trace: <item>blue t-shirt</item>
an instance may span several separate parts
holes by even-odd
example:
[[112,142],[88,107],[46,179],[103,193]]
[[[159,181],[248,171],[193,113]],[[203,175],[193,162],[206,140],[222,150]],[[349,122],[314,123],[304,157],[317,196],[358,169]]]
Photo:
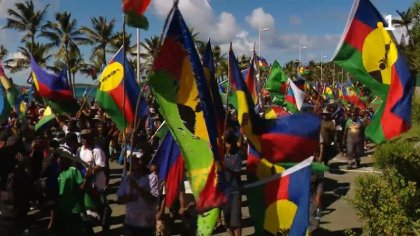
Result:
[[229,193],[233,195],[240,194],[239,189],[241,185],[240,174],[242,163],[242,159],[239,153],[237,152],[234,154],[227,154],[226,153],[224,162],[226,183],[228,187]]

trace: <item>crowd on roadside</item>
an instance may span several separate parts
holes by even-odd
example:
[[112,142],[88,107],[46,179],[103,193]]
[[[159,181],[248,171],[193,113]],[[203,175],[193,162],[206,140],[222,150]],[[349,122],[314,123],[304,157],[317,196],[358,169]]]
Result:
[[[184,226],[182,235],[195,235],[197,214],[193,197],[186,180],[179,193],[179,198],[174,207],[168,210],[164,208],[164,185],[157,175],[158,165],[148,165],[160,142],[154,135],[163,120],[158,113],[153,97],[148,96],[148,118],[142,121],[137,131],[129,130],[123,135],[111,120],[95,102],[81,102],[81,110],[74,116],[60,115],[52,122],[35,130],[36,123],[42,118],[45,107],[32,101],[24,114],[11,113],[0,125],[0,235],[22,235],[35,220],[28,216],[29,210],[38,209],[48,215],[48,223],[43,226],[45,235],[94,235],[93,226],[102,226],[101,235],[108,235],[110,231],[110,219],[112,210],[108,203],[110,171],[109,162],[115,160],[124,165],[121,183],[117,191],[118,201],[126,207],[124,225],[125,235],[153,235],[157,233],[167,234],[176,218],[180,218]],[[358,167],[365,148],[364,128],[368,124],[373,112],[369,110],[361,110],[353,106],[346,107],[338,102],[332,102],[323,106],[309,98],[306,102],[312,107],[311,111],[321,116],[320,149],[315,154],[316,160],[326,164],[339,152],[344,152],[347,156],[349,169]],[[242,220],[241,211],[241,186],[242,162],[247,158],[246,149],[247,145],[239,131],[239,124],[236,119],[237,113],[235,108],[229,107],[228,127],[225,140],[226,155],[223,163],[229,188],[229,201],[223,208],[223,216],[218,221],[218,227],[225,227],[229,235],[241,235]],[[313,192],[312,223],[314,230],[320,217],[319,213],[322,206],[322,174],[313,177]],[[133,158],[129,159],[123,154],[131,152]]]

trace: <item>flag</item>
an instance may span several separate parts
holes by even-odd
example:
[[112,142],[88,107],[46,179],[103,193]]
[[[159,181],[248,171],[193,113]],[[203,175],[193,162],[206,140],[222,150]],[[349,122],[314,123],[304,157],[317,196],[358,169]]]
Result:
[[301,114],[287,115],[274,120],[265,120],[265,125],[259,140],[261,144],[261,154],[269,161],[274,163],[288,161],[295,162],[299,162],[313,154],[319,146],[319,135],[321,122],[320,118],[310,113],[303,113]]
[[[159,105],[159,109],[180,148],[186,164],[187,175],[191,184],[192,191],[196,199],[198,211],[202,212],[208,209],[218,207],[226,201],[225,195],[220,190],[218,172],[214,155],[217,155],[217,143],[215,133],[217,132],[215,115],[211,108],[212,104],[211,97],[200,61],[189,31],[177,6],[175,5],[168,17],[173,17],[168,20],[168,28],[163,30],[167,32],[160,50],[153,64],[151,76],[149,80],[149,84]],[[213,121],[209,121],[208,117],[213,117]]]
[[8,78],[5,74],[1,61],[0,62],[0,81],[6,91],[6,94],[7,100],[9,104],[14,110],[15,112],[19,113],[19,110],[15,108],[17,108],[19,101],[18,102],[19,93],[18,89],[17,89],[12,80]]
[[285,95],[287,91],[287,81],[288,79],[286,75],[277,61],[274,61],[269,75],[267,81],[264,88],[271,92],[270,93],[274,102],[278,105],[282,105],[283,104]]
[[336,98],[336,97],[333,87],[332,87],[327,83],[326,82],[323,95],[326,100],[335,100]]
[[[225,129],[224,125],[225,115],[226,115],[221,96],[220,95],[217,81],[215,77],[215,67],[213,57],[212,49],[210,39],[207,44],[204,55],[202,60],[203,62],[203,67],[205,76],[208,82],[208,84],[211,94],[212,99],[214,106],[213,106],[217,121],[217,137],[220,138],[223,137]],[[219,150],[224,150],[221,140],[219,139],[218,144]],[[223,152],[219,151],[219,155],[220,157],[224,156]]]
[[[265,196],[266,208],[265,215],[266,219],[264,225],[265,230],[274,235],[281,230],[290,230],[288,235],[295,236],[302,236],[306,235],[309,219],[310,188],[311,172],[310,166],[313,158],[309,158],[303,162],[281,173],[281,179],[277,180],[271,181],[265,186]],[[280,216],[277,218],[273,218],[269,216]]]
[[5,74],[2,63],[0,60],[0,81],[6,91],[12,87],[11,81],[9,80]]
[[[305,95],[305,94],[302,90],[302,88],[299,88],[292,80],[288,79],[290,88],[293,92],[293,93],[295,100],[297,108],[300,111],[302,107],[304,101]],[[305,84],[300,82],[301,86],[302,85]]]
[[302,236],[306,235],[309,222],[310,188],[311,172],[311,165],[313,156],[286,170],[279,166],[271,164],[266,165],[266,171],[261,171],[258,178],[253,178],[255,181],[245,187],[250,208],[251,217],[254,222],[255,230],[255,235],[281,235]]
[[132,26],[137,28],[148,29],[149,25],[148,21],[144,14],[150,4],[151,0],[123,0],[122,8],[125,15],[125,20],[128,25]]
[[366,105],[360,98],[360,97],[355,90],[351,83],[345,83],[345,85],[343,86],[341,86],[342,96],[344,100],[358,107],[363,110],[365,110],[367,106]]
[[[269,177],[275,173],[275,174],[283,172],[284,168],[275,165],[269,162],[261,156],[261,154],[252,147],[253,146],[248,145],[247,166],[247,178],[250,183]],[[252,221],[255,228],[255,235],[265,235],[264,225],[265,217],[264,218],[265,213],[264,190],[264,185],[259,185],[253,188],[245,189],[246,196],[249,203],[249,209]]]
[[288,115],[290,114],[284,109],[284,108],[280,106],[276,106],[274,105],[266,110],[264,115],[265,119],[276,119],[283,116]]
[[183,184],[184,176],[184,160],[180,151],[178,145],[173,138],[171,133],[167,133],[161,143],[155,154],[153,159],[153,163],[157,164],[159,168],[159,180],[165,181],[165,190],[166,194],[165,201],[165,206],[170,208],[175,201],[178,197],[180,184]]
[[44,98],[45,103],[50,106],[53,112],[58,113],[76,113],[79,109],[79,105],[74,97],[73,92],[69,84],[66,74],[66,69],[64,68],[59,75],[49,73],[41,68],[37,63],[31,55],[32,80],[39,95]]
[[265,58],[256,56],[255,61],[256,59],[256,64],[258,65],[259,69],[264,71],[267,70],[269,65],[268,64]]
[[[99,79],[99,83],[96,95],[96,100],[101,108],[109,115],[111,119],[122,132],[127,127],[133,127],[134,123],[137,100],[141,96],[139,87],[135,80],[135,75],[128,62],[125,58],[123,46],[121,47],[104,69]],[[144,118],[147,114],[147,105],[144,97],[141,97],[140,100],[138,118]],[[127,62],[124,64],[124,59]]]
[[387,24],[379,12],[369,0],[355,0],[351,14],[344,33],[333,60],[339,65],[350,72],[355,78],[361,82],[384,101],[381,106],[375,114],[370,125],[367,127],[365,132],[367,137],[376,143],[380,143],[395,137],[409,129],[411,124],[411,99],[413,92],[414,81],[411,76],[403,55],[399,52],[392,33],[385,28]]
[[[261,146],[259,142],[259,125],[261,125],[261,122],[259,122],[259,117],[255,113],[255,105],[251,95],[250,94],[240,71],[236,57],[232,49],[232,44],[229,50],[228,69],[229,67],[229,80],[232,86],[232,90],[236,92],[238,103],[238,121],[248,139],[254,146],[257,150],[261,150]],[[251,64],[253,64],[254,57]]]
[[288,79],[288,83],[289,85],[287,89],[287,92],[285,100],[284,105],[289,112],[294,114],[295,113],[300,112],[298,111],[302,108],[304,97],[305,99],[305,93],[297,87],[295,83],[290,79]]
[[45,130],[51,127],[56,121],[56,116],[52,113],[52,109],[48,106],[44,111],[42,118],[36,123],[35,127],[35,131],[40,133],[40,132]]
[[[245,76],[244,75],[246,85],[252,97],[254,104],[258,104],[259,99],[258,98],[258,86],[256,76],[257,76],[256,73],[257,73],[254,67],[255,62],[254,64],[255,59],[250,59],[252,60],[251,61],[248,68],[247,68]],[[254,58],[256,57],[255,52],[254,53]]]

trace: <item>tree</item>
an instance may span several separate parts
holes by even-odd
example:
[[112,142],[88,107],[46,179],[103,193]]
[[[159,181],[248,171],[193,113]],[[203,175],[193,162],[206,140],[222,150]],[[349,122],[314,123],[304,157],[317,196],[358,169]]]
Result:
[[[69,61],[72,60],[78,60],[80,54],[78,44],[84,44],[89,43],[89,40],[83,36],[81,29],[77,29],[77,22],[75,19],[71,19],[71,13],[65,12],[61,13],[56,13],[55,18],[56,22],[49,21],[42,28],[41,36],[48,38],[51,42],[51,45],[58,47],[58,50],[56,54],[57,59],[61,58],[65,55],[65,64],[68,69],[68,77],[71,89],[76,79],[70,75],[72,75],[71,71],[73,70]],[[69,52],[72,51],[75,58],[69,58]]]
[[32,54],[33,57],[37,63],[41,66],[46,66],[46,62],[50,57],[51,59],[51,54],[49,54],[50,46],[44,44],[36,43],[33,46],[30,42],[26,42],[25,47],[19,47],[18,50],[22,56],[20,57],[12,58],[6,61],[6,63],[5,68],[10,69],[12,74],[13,73],[29,68],[30,64],[30,55]]
[[112,37],[111,45],[111,49],[109,51],[110,53],[115,54],[121,47],[124,43],[126,53],[134,56],[134,54],[135,56],[137,51],[136,49],[136,45],[131,45],[131,34],[125,34],[125,38],[124,40],[123,32],[116,32]]
[[2,45],[0,45],[0,61],[1,61],[7,56],[8,52],[8,50]]
[[152,36],[151,38],[147,38],[143,41],[145,42],[141,42],[141,45],[146,51],[144,55],[145,63],[147,67],[150,67],[154,61],[161,46],[161,42],[159,37],[157,36]]
[[224,80],[224,76],[227,76],[228,72],[228,62],[226,56],[227,54],[225,53],[223,54],[222,55],[220,46],[217,45],[213,46],[213,58],[215,65],[215,77]]
[[101,53],[100,55],[102,55],[101,62],[104,67],[107,63],[106,56],[106,51],[107,45],[111,43],[113,39],[114,34],[113,32],[115,24],[115,18],[108,21],[106,17],[100,16],[91,18],[92,28],[86,27],[81,27],[81,31],[85,33],[87,36],[91,45],[95,45],[92,51],[92,56],[96,54]]
[[403,11],[401,12],[397,10],[396,11],[398,15],[399,15],[401,19],[396,19],[398,18],[393,19],[392,22],[396,27],[401,27],[405,28],[406,31],[409,36],[409,44],[412,49],[414,45],[412,44],[411,32],[410,27],[412,23],[411,10],[411,8],[410,7],[407,11]]
[[[25,1],[25,3],[15,3],[16,9],[8,9],[8,14],[11,18],[7,18],[7,23],[5,28],[14,29],[20,32],[25,32],[21,42],[29,41],[27,40],[30,39],[31,46],[35,46],[35,38],[37,33],[41,27],[47,11],[48,5],[42,10],[35,10],[33,2],[31,1]],[[33,51],[32,47],[29,51]]]

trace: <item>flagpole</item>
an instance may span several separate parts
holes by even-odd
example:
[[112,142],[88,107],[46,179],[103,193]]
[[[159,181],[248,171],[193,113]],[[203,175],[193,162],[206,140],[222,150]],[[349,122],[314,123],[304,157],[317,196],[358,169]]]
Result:
[[[125,111],[126,95],[125,83],[126,79],[125,76],[126,56],[125,44],[126,42],[126,21],[124,16],[123,18],[123,46],[122,44],[123,52],[123,86],[124,90],[123,95],[123,102],[122,106],[123,110],[123,139],[124,147],[123,151],[124,163],[124,168],[126,168],[127,162],[126,154],[127,152],[127,146],[126,127],[126,113],[125,115],[126,109]],[[130,154],[130,158],[131,158],[133,149],[131,146]],[[131,167],[132,167],[131,163],[131,159],[130,162],[129,172],[131,172]]]
[[138,84],[140,85],[141,80],[140,75],[140,29],[138,28],[136,29],[137,39],[137,59],[136,57],[137,63],[137,74]]
[[[224,130],[222,135],[223,139],[223,151],[226,152],[226,146],[225,148],[226,138],[226,134],[228,122],[228,117],[229,113],[228,108],[228,101],[229,95],[231,88],[230,80],[231,82],[230,73],[230,60],[229,56],[231,55],[228,55],[228,84],[226,92],[226,110],[224,124]],[[230,43],[230,50],[232,50],[232,43]]]

